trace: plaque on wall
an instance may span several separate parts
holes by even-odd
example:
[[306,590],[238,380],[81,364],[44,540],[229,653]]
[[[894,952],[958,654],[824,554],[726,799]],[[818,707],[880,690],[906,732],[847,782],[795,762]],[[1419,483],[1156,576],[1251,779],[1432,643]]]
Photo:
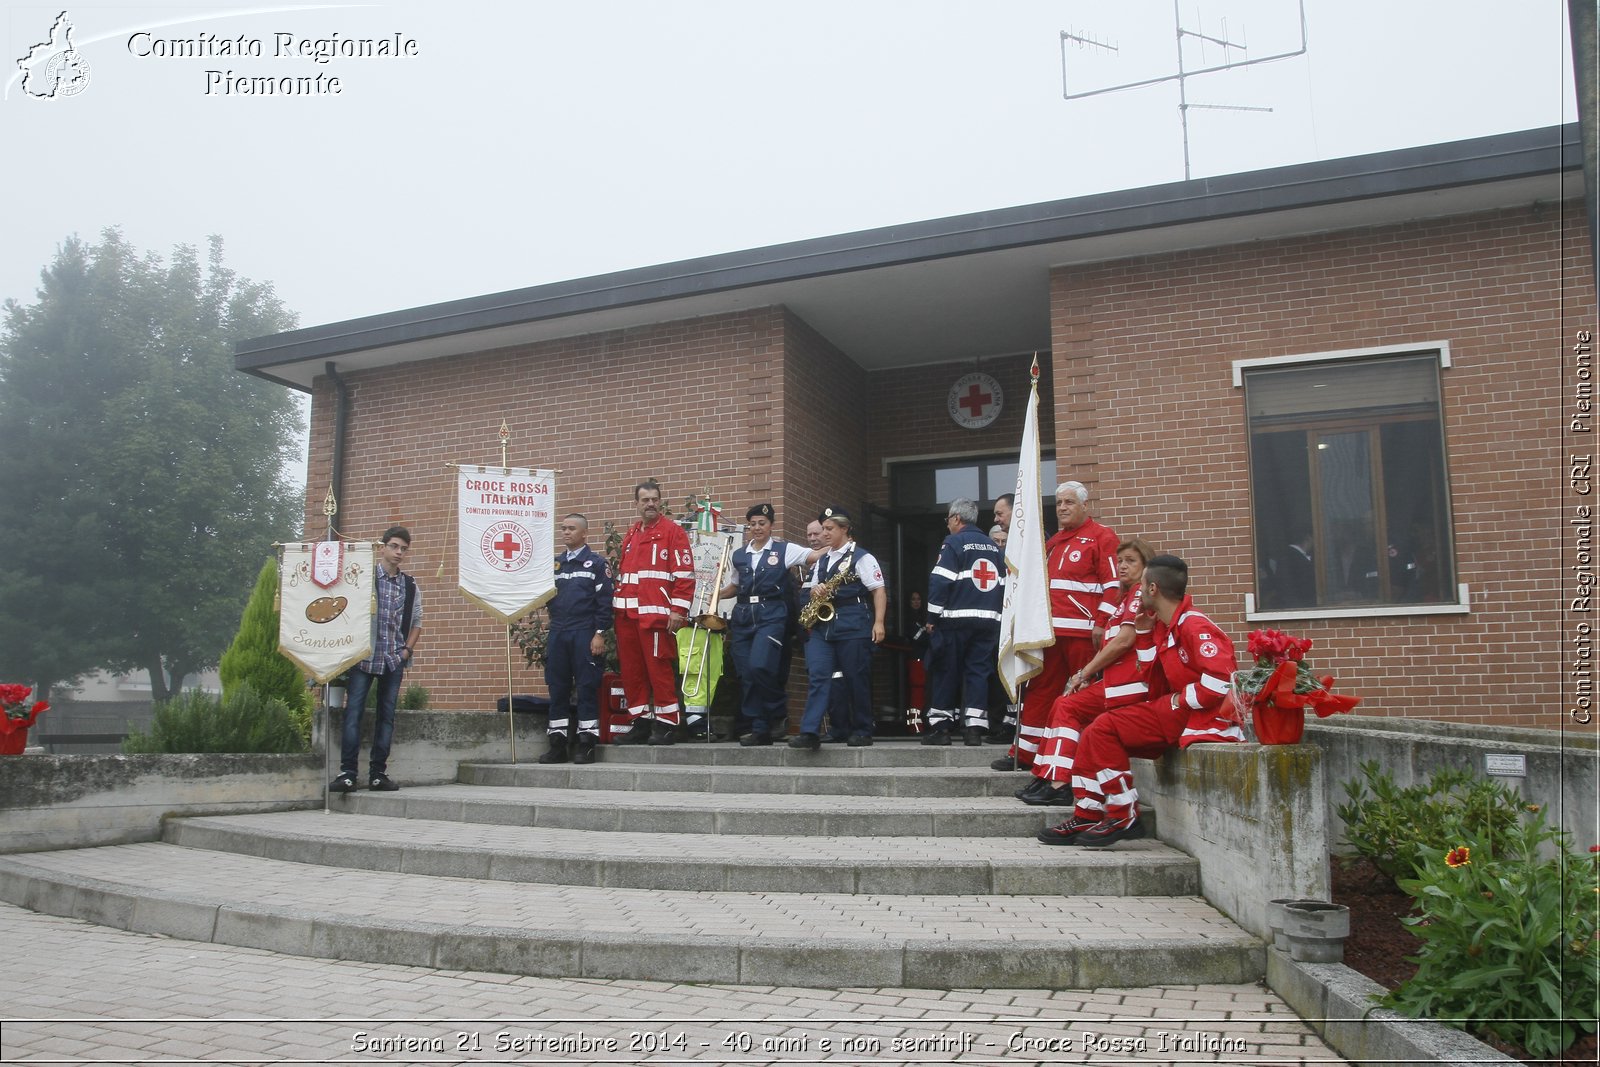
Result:
[[974,372],[961,376],[951,388],[947,398],[948,411],[954,422],[966,429],[979,429],[989,426],[999,415],[1003,407],[1003,389],[995,378],[983,372]]

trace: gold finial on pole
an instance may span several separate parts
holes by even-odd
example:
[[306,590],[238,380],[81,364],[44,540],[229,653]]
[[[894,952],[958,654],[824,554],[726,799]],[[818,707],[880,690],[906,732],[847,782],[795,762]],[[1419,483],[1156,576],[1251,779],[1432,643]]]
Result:
[[334,518],[338,511],[338,507],[331,482],[322,504],[322,511],[326,518],[326,533],[325,540],[334,540]]
[[1037,350],[1033,354],[1032,364],[1030,370],[1030,383],[1036,387],[1040,376],[1040,370]]
[[502,468],[508,469],[508,449],[511,433],[504,417],[498,432],[500,443],[502,463]]

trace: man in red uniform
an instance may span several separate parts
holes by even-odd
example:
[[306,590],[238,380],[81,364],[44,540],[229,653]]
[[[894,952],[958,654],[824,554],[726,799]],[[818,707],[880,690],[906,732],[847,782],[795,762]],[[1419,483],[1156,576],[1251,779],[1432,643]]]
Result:
[[1092,518],[1087,507],[1088,491],[1079,481],[1063,482],[1056,491],[1058,531],[1046,544],[1052,623],[1056,643],[1044,649],[1041,672],[1029,681],[1020,712],[1018,732],[1011,754],[990,764],[995,770],[1030,769],[1045,731],[1051,707],[1064,692],[1069,678],[1083,669],[1094,655],[1121,598],[1115,562],[1119,542],[1115,533]]
[[1016,795],[1029,805],[1074,806],[1071,784],[1073,765],[1082,731],[1095,719],[1109,710],[1148,699],[1148,663],[1154,659],[1154,648],[1145,650],[1143,663],[1138,656],[1136,628],[1145,568],[1156,553],[1146,542],[1136,536],[1120,543],[1117,558],[1121,601],[1106,632],[1104,644],[1085,667],[1068,679],[1068,694],[1054,701],[1032,770],[1034,781]]
[[623,539],[613,605],[618,654],[625,700],[631,720],[630,730],[614,743],[668,745],[674,743],[681,713],[677,698],[674,667],[679,655],[675,635],[687,623],[694,590],[693,556],[685,530],[662,516],[660,486],[651,479],[636,486],[635,498],[640,517]]
[[1141,656],[1155,652],[1148,683],[1152,699],[1099,715],[1081,734],[1073,770],[1074,818],[1037,835],[1043,843],[1104,847],[1119,840],[1143,837],[1147,833],[1138,815],[1137,795],[1130,769],[1130,757],[1155,759],[1171,749],[1196,743],[1243,741],[1243,733],[1229,702],[1230,679],[1237,666],[1232,642],[1218,626],[1196,610],[1187,594],[1187,564],[1175,555],[1157,555],[1145,569],[1136,646]]

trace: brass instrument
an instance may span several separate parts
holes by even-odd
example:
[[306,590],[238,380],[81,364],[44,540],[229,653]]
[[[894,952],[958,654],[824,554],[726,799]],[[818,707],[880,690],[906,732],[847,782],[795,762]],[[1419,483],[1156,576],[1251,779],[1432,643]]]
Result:
[[820,584],[821,596],[815,595],[803,605],[799,614],[799,625],[808,629],[818,624],[832,621],[836,615],[833,599],[841,585],[845,583],[852,575],[854,558],[853,554],[843,562],[836,573]]
[[732,538],[724,538],[722,551],[714,575],[709,600],[702,612],[695,617],[696,624],[709,631],[720,632],[727,628],[727,622],[718,612],[724,577],[734,546]]

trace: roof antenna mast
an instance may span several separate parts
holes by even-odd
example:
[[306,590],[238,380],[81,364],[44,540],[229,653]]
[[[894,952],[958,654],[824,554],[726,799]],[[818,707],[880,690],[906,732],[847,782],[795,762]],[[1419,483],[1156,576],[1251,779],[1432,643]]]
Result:
[[[1079,49],[1092,48],[1116,52],[1118,47],[1087,35],[1063,30],[1060,35],[1063,88],[1063,98],[1069,101],[1175,81],[1178,85],[1184,161],[1184,180],[1191,180],[1191,170],[1188,111],[1192,109],[1271,112],[1273,108],[1236,105],[1189,103],[1187,91],[1187,79],[1204,75],[1306,55],[1308,39],[1304,0],[1297,0],[1300,24],[1300,44],[1297,49],[1263,57],[1248,58],[1248,46],[1242,41],[1235,42],[1229,38],[1225,19],[1220,36],[1186,28],[1183,23],[1177,0],[1173,0],[1173,20],[1177,44],[1177,69],[1176,73],[1076,93],[1069,91],[1067,53],[1069,43]],[[1221,63],[1190,70],[1185,67],[1185,38],[1191,38],[1200,44],[1202,65],[1206,43],[1221,47],[1224,56]],[[1236,50],[1247,57],[1235,60],[1230,58]]]

